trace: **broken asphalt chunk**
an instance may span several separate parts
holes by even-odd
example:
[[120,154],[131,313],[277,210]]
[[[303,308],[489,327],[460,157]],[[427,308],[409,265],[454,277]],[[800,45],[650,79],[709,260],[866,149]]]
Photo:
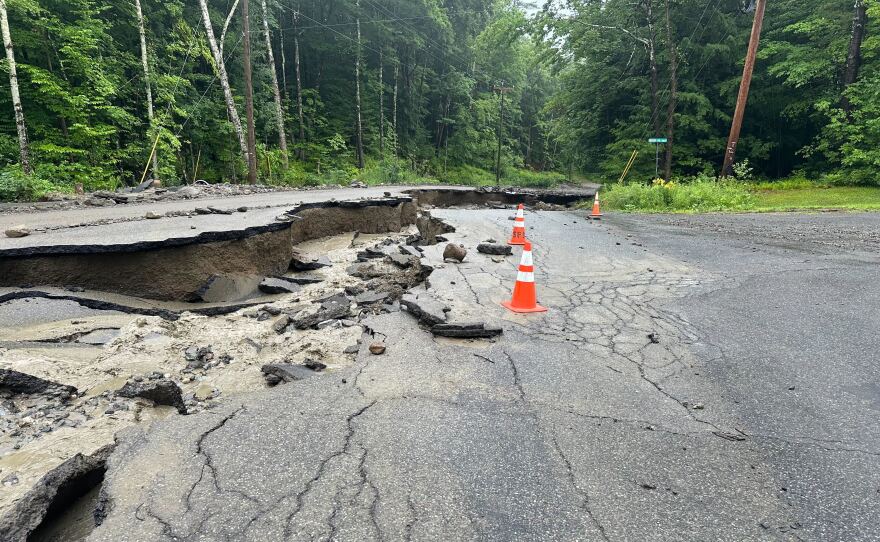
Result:
[[504,245],[491,243],[482,243],[477,246],[477,251],[484,254],[500,256],[505,256],[512,255],[512,247],[508,245]]
[[268,294],[276,294],[295,293],[301,290],[299,285],[290,280],[283,278],[267,277],[261,281],[258,287],[261,292]]
[[265,377],[269,385],[274,385],[282,382],[287,383],[305,379],[315,375],[315,371],[304,366],[284,363],[279,363],[275,364],[267,364],[262,366],[261,370]]
[[475,323],[447,323],[434,325],[430,331],[435,335],[444,337],[459,338],[492,338],[502,334],[503,328],[489,326],[483,322],[477,322]]
[[57,391],[72,394],[78,393],[75,387],[47,380],[25,373],[9,369],[0,369],[0,390],[7,390],[15,394],[32,394]]
[[116,394],[121,397],[132,398],[142,398],[152,401],[157,405],[165,405],[174,407],[182,414],[186,414],[186,407],[184,403],[181,390],[175,382],[165,378],[143,381],[140,382],[132,381],[127,382]]
[[447,312],[449,312],[449,307],[442,303],[432,296],[426,293],[416,294],[408,293],[402,297],[400,303],[408,312],[417,318],[421,323],[432,326],[446,322],[447,318]]
[[295,252],[290,263],[290,268],[295,271],[311,271],[326,267],[332,266],[332,263],[327,256],[315,256],[297,252]]

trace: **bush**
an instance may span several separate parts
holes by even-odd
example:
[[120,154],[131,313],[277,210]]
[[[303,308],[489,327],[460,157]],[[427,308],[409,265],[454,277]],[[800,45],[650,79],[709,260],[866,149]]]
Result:
[[673,182],[656,181],[651,185],[636,184],[622,185],[612,185],[604,194],[604,202],[607,208],[635,212],[703,212],[750,209],[754,204],[754,198],[745,185],[732,181],[719,181],[702,177],[691,181]]
[[30,201],[38,199],[47,193],[58,189],[53,184],[37,175],[26,176],[18,166],[9,166],[0,171],[0,200],[5,202],[26,200]]

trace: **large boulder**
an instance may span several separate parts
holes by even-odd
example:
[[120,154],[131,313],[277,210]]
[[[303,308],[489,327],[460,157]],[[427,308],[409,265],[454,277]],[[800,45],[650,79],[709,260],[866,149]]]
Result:
[[461,245],[453,243],[448,243],[444,249],[443,256],[444,260],[454,260],[459,262],[463,262],[467,254],[467,250]]

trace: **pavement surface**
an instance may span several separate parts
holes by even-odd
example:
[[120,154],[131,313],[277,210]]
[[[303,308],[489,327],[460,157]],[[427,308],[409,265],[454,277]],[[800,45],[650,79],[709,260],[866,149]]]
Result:
[[[506,330],[496,342],[436,340],[404,312],[375,316],[354,367],[240,398],[212,412],[168,419],[147,430],[133,429],[121,434],[103,487],[111,505],[108,517],[90,536],[90,542],[270,540],[730,540],[880,540],[880,352],[877,236],[880,215],[768,215],[691,217],[613,216],[598,224],[570,212],[527,213],[528,235],[533,242],[540,301],[551,310],[543,315],[514,316],[499,306],[512,290],[519,253],[498,262],[472,250],[463,264],[441,264],[441,246],[428,248],[427,257],[437,264],[428,291],[450,305],[453,320],[485,320]],[[511,225],[507,211],[434,211],[459,229],[450,238],[472,248],[485,238],[505,239]],[[377,338],[388,344],[384,356],[371,356],[366,347]]]

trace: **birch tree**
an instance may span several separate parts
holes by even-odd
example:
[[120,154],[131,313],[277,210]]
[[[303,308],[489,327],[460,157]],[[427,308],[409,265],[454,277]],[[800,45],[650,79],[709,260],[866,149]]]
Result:
[[10,86],[20,150],[20,158],[21,166],[25,174],[30,175],[32,171],[29,155],[29,147],[27,129],[19,91],[17,71],[13,45],[10,32],[7,13],[6,0],[0,0],[0,28],[2,28],[2,35],[8,63]]
[[265,43],[267,52],[268,62],[270,67],[275,105],[276,120],[279,137],[279,146],[282,153],[284,168],[288,169],[288,150],[287,139],[285,131],[283,109],[281,95],[273,50],[269,25],[269,14],[266,0],[261,0],[262,14],[262,24]]
[[205,28],[208,41],[214,60],[214,67],[217,72],[223,91],[229,118],[233,125],[245,163],[249,163],[249,157],[248,148],[239,114],[235,104],[228,77],[222,52],[216,40],[207,4],[207,0],[199,0],[203,23]]
[[[305,129],[303,105],[303,99],[301,75],[301,69],[299,35],[299,31],[296,27],[294,30],[294,45],[295,67],[296,91],[297,112],[299,124],[299,146],[300,144],[299,156],[300,160],[305,160],[306,156],[304,147],[305,141]],[[295,12],[294,15],[295,26],[298,26],[299,12]]]

